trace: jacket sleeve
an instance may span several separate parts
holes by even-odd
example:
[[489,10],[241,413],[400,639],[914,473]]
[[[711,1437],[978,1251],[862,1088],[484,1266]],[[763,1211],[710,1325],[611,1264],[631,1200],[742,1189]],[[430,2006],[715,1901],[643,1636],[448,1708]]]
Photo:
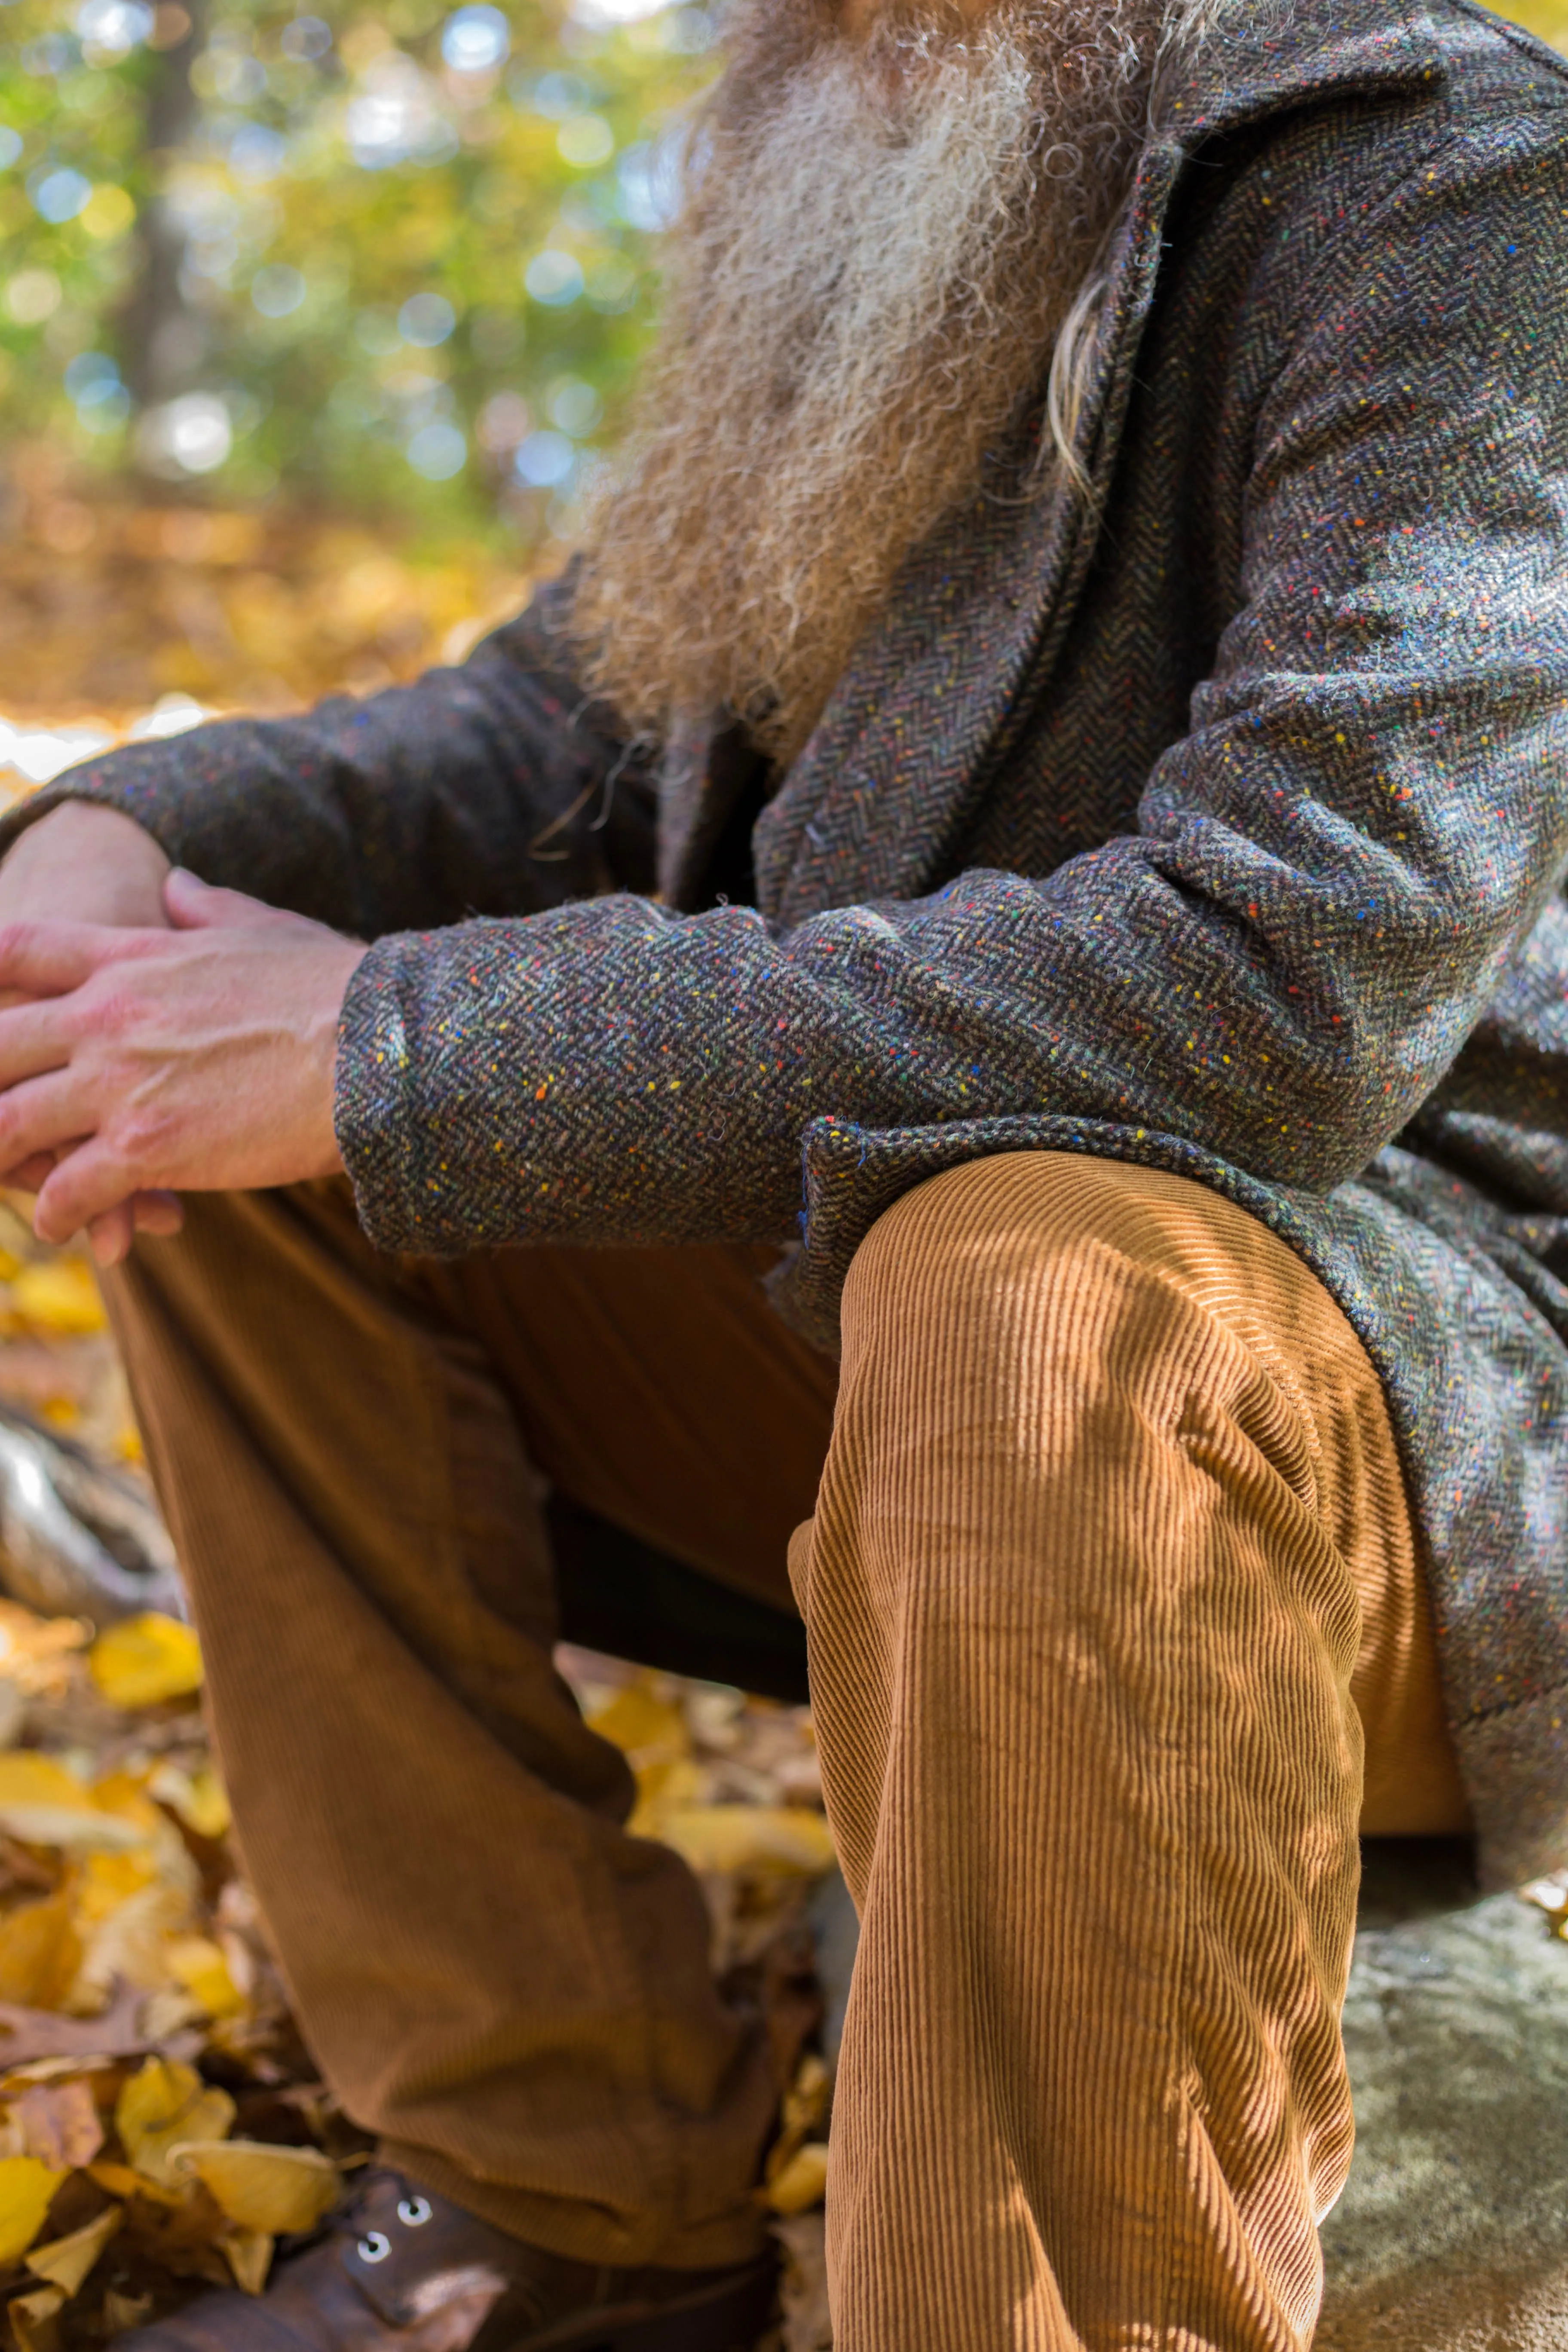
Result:
[[363,701],[338,697],[297,718],[213,721],[167,740],[128,746],[71,770],[22,805],[0,830],[0,852],[16,830],[67,798],[99,802],[123,811],[151,832],[172,858],[212,883],[235,887],[363,937],[489,913],[522,913],[613,887],[649,887],[653,868],[652,795],[647,777],[565,671],[554,634],[563,583],[552,583],[520,618],[486,637],[468,661]]
[[1258,415],[1237,605],[1189,721],[1146,782],[1136,828],[1036,879],[973,870],[920,901],[830,909],[780,937],[740,908],[680,918],[626,897],[447,934],[384,939],[359,969],[345,1009],[338,1131],[370,1232],[387,1245],[449,1251],[492,1240],[772,1238],[790,1231],[814,1122],[885,1131],[1044,1112],[1173,1134],[1266,1181],[1322,1192],[1354,1175],[1406,1121],[1461,1046],[1568,857],[1568,392],[1556,331],[1568,285],[1564,142],[1485,125],[1445,133],[1355,236],[1340,240],[1274,343],[1280,365]]

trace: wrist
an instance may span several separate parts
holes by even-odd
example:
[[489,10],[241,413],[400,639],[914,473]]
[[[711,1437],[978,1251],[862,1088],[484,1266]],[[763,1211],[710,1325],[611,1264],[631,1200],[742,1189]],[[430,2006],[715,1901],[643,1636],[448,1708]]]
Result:
[[171,868],[170,859],[147,830],[121,811],[84,800],[68,800],[50,809],[19,835],[0,864],[0,886],[7,897],[25,889],[31,911],[54,911],[48,901],[56,900],[62,914],[114,927],[163,926],[163,887]]

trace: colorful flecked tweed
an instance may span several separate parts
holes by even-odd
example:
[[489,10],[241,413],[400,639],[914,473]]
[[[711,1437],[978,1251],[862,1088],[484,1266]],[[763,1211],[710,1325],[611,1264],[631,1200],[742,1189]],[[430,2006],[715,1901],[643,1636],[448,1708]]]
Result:
[[668,903],[580,892],[650,887],[655,788],[559,674],[546,601],[456,673],[300,721],[234,725],[113,755],[56,788],[122,804],[207,877],[380,935],[346,1005],[339,1129],[368,1230],[389,1247],[448,1252],[500,1241],[782,1237],[806,1211],[784,1304],[823,1337],[858,1241],[896,1195],[957,1159],[1037,1144],[1142,1160],[1213,1184],[1269,1223],[1315,1267],[1359,1330],[1384,1381],[1428,1553],[1454,1723],[1494,1881],[1568,1862],[1568,919],[1558,891],[1568,856],[1568,80],[1550,53],[1458,0],[1310,0],[1233,15],[1169,102],[1113,257],[1106,336],[1081,444],[1103,507],[1098,536],[1062,503],[982,499],[922,554],[753,833],[757,905],[714,905],[717,846],[746,818],[744,755],[666,777],[658,860]]

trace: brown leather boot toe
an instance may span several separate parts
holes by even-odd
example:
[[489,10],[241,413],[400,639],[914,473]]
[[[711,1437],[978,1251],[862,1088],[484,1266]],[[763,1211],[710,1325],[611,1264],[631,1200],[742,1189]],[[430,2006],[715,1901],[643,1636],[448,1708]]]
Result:
[[228,2291],[201,2295],[173,2317],[119,2336],[119,2352],[751,2352],[773,2315],[774,2265],[771,2255],[740,2267],[699,2272],[595,2266],[558,2257],[510,2237],[448,2200],[389,2171],[374,2172],[325,2241],[281,2264],[262,2298]]

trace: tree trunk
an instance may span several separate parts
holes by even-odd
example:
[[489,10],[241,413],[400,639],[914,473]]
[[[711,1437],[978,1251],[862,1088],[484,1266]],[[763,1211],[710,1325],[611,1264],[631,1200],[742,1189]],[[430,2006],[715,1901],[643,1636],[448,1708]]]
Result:
[[147,100],[143,143],[152,186],[138,226],[142,258],[141,271],[120,318],[124,380],[139,409],[152,406],[192,386],[205,353],[206,335],[203,321],[186,299],[181,284],[185,236],[162,190],[171,163],[187,141],[200,107],[191,79],[191,68],[204,42],[206,12],[205,0],[182,0],[190,27],[176,44],[155,53]]

